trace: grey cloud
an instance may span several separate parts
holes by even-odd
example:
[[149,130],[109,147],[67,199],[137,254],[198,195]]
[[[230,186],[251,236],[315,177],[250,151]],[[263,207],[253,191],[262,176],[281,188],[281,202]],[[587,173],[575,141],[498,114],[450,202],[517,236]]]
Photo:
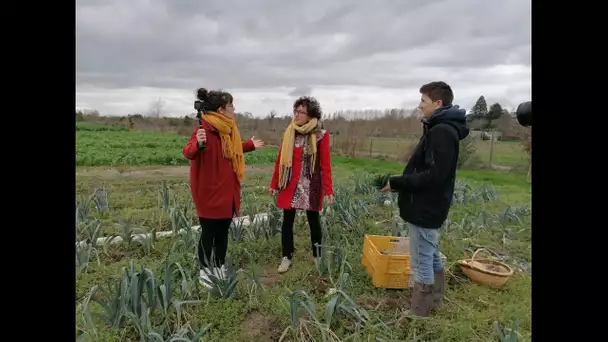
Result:
[[[205,1],[183,0],[148,2],[139,1],[100,1],[78,0],[77,5],[77,85],[89,85],[108,89],[140,87],[191,89],[201,86],[213,88],[250,88],[319,86],[359,85],[385,87],[401,87],[416,86],[439,74],[450,74],[500,64],[517,64],[530,65],[530,1],[517,0],[500,2],[477,0],[439,1],[381,1],[345,0],[327,1],[315,0],[293,3],[275,0],[209,0]],[[424,75],[414,70],[428,70],[431,74]]]
[[301,87],[297,87],[290,92],[289,93],[290,96],[310,96],[312,93],[312,87],[308,86],[303,86]]

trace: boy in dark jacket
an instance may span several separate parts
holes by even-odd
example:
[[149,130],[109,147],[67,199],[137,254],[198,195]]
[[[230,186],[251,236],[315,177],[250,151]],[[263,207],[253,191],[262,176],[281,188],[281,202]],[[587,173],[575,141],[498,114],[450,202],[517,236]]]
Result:
[[453,93],[449,85],[444,82],[432,82],[420,87],[421,99],[419,107],[423,114],[423,134],[401,176],[391,177],[388,184],[380,191],[398,191],[398,204],[401,217],[410,225],[410,260],[415,280],[412,296],[411,311],[414,315],[426,317],[430,314],[431,309],[440,307],[443,302],[445,275],[438,248],[439,235],[438,230],[446,220],[453,196],[459,150],[459,142],[470,134],[466,124],[465,111],[452,104]]

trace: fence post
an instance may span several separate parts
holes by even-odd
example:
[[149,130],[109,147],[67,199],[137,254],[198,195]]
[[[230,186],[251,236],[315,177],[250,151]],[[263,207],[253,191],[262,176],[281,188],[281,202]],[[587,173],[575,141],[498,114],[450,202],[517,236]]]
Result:
[[489,140],[490,142],[489,162],[489,166],[491,167],[492,165],[493,157],[494,139],[494,134],[490,134]]
[[369,156],[372,157],[373,143],[373,139],[374,138],[370,137],[369,153]]

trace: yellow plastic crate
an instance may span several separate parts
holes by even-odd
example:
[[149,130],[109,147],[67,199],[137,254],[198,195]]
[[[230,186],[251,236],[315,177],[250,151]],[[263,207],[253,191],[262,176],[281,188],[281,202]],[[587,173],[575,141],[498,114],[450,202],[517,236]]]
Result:
[[[401,237],[370,235],[365,235],[363,249],[362,263],[365,269],[372,279],[372,282],[375,287],[393,289],[403,289],[412,287],[412,282],[410,282],[410,277],[412,273],[410,265],[409,244],[409,237]],[[406,253],[399,253],[383,254],[379,251],[392,251],[395,245],[401,241],[406,245]],[[445,265],[446,257],[440,252],[440,257]]]

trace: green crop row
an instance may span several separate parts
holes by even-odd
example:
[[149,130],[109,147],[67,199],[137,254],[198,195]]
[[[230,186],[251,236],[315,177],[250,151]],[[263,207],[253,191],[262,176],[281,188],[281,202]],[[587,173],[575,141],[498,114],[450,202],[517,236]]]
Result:
[[106,125],[94,123],[89,123],[77,122],[76,125],[76,131],[96,131],[94,132],[102,131],[128,131],[128,128],[124,126],[120,125]]
[[[188,165],[190,161],[183,157],[181,151],[189,138],[172,133],[132,131],[102,130],[94,130],[76,130],[76,165],[81,166],[103,166],[132,165]],[[278,151],[272,148],[265,148],[245,155],[247,164],[265,164],[274,162]]]

